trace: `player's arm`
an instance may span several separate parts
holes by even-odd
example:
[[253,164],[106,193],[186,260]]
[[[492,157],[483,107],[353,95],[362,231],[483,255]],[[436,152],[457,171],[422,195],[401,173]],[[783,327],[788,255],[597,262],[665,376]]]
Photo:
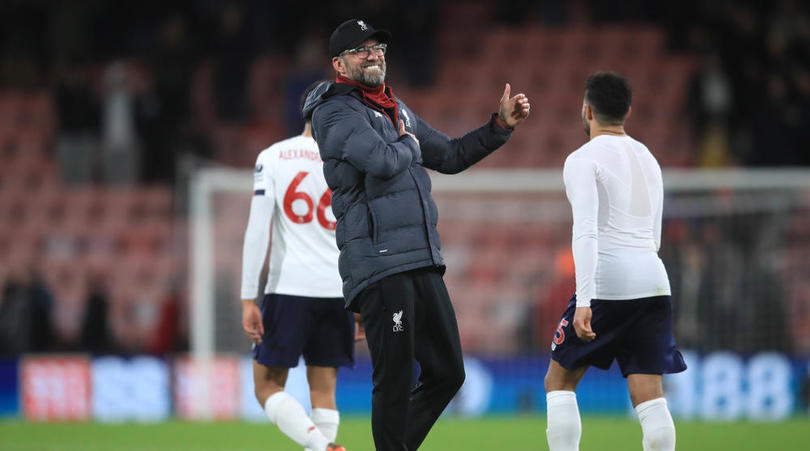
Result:
[[576,310],[574,320],[574,328],[579,338],[590,342],[596,337],[590,326],[591,315],[590,302],[595,296],[595,277],[598,258],[598,231],[597,227],[598,211],[598,194],[596,181],[597,173],[596,163],[583,158],[569,157],[566,161],[563,173],[567,196],[572,208],[573,219],[572,240],[572,252],[574,257],[576,278]]
[[489,121],[481,127],[471,131],[459,138],[452,139],[443,133],[434,129],[420,118],[417,117],[416,137],[421,141],[422,156],[424,166],[442,173],[453,174],[463,171],[488,155],[505,143],[511,135],[512,130],[528,116],[530,107],[528,99],[523,93],[510,97],[510,87],[508,83],[500,100],[499,111],[491,116]]
[[[365,113],[349,108],[334,101],[319,107],[313,117],[313,126],[322,155],[333,156],[338,153],[339,158],[347,161],[362,172],[381,178],[388,179],[405,170],[418,160],[420,154],[419,145],[411,136],[403,135],[393,143],[386,142],[370,124]],[[332,149],[340,149],[337,153]]]
[[251,201],[250,212],[243,243],[242,278],[241,296],[243,329],[250,340],[257,344],[261,343],[264,332],[261,313],[254,300],[258,297],[260,274],[265,262],[270,236],[270,224],[272,219],[274,203],[274,195],[268,173],[269,169],[262,166],[261,155],[256,166],[254,189],[254,195]]
[[417,117],[417,129],[415,134],[420,143],[422,162],[423,166],[445,174],[456,174],[470,167],[494,151],[506,142],[512,131],[496,125],[493,114],[489,121],[481,127],[470,132],[459,138],[450,138],[442,132],[433,128],[421,118]]
[[[655,246],[656,252],[660,249],[661,241],[662,227],[662,223],[663,197],[663,189],[659,192],[655,193],[657,202],[652,204],[658,207],[654,213],[653,224],[653,235]],[[658,166],[659,176],[660,176],[661,169]]]

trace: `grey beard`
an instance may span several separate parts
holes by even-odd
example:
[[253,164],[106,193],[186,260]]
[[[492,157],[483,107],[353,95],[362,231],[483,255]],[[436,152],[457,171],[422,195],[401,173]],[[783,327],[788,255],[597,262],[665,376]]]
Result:
[[361,68],[362,67],[357,67],[357,70],[349,74],[350,78],[366,86],[374,88],[381,86],[384,83],[385,79],[386,68],[385,64],[381,64],[381,73],[379,74],[370,75]]
[[385,78],[385,74],[384,72],[378,75],[368,76],[363,72],[363,81],[361,81],[364,85],[375,88],[381,86],[384,82]]

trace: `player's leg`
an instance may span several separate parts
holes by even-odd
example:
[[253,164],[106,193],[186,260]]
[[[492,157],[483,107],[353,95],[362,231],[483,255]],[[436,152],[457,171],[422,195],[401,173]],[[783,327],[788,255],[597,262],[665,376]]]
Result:
[[550,360],[549,367],[544,380],[547,402],[547,427],[546,434],[550,451],[578,451],[582,430],[575,390],[579,382],[589,367],[585,366],[572,370],[566,369],[554,360]]
[[416,328],[416,356],[421,368],[419,383],[412,393],[408,414],[408,423],[407,442],[409,451],[417,449],[447,405],[462,385],[465,378],[463,359],[455,313],[441,274],[431,269],[417,271],[414,275],[418,289],[418,296],[415,306]]
[[287,367],[268,367],[258,363],[254,359],[253,365],[254,393],[259,404],[264,406],[268,398],[284,389],[289,370]]
[[625,315],[621,312],[614,312],[615,303],[606,303],[594,299],[591,304],[592,314],[592,326],[598,338],[590,342],[584,342],[577,337],[573,324],[573,319],[576,309],[576,295],[570,299],[568,306],[562,316],[551,343],[552,354],[545,380],[547,403],[547,438],[549,446],[552,451],[578,450],[582,433],[582,429],[575,389],[589,367],[593,366],[604,369],[610,368],[615,356],[616,327]]
[[303,354],[307,365],[307,374],[310,390],[310,399],[312,406],[311,419],[328,440],[335,441],[339,425],[339,416],[335,400],[337,374],[339,366],[352,367],[354,363],[354,314],[344,309],[344,298],[333,298],[319,299],[313,305],[312,325]]
[[632,404],[635,407],[645,402],[664,397],[663,390],[662,375],[658,374],[629,374],[627,377],[628,388]]
[[273,294],[266,296],[262,306],[262,310],[265,333],[262,343],[254,347],[253,375],[256,396],[270,421],[278,427],[280,431],[300,445],[316,451],[325,451],[330,443],[315,426],[301,404],[292,396],[283,390],[286,381],[289,368],[296,366],[305,344],[306,337],[301,331],[310,328],[308,323],[310,304],[306,298]]
[[253,366],[254,381],[256,397],[263,406],[266,414],[270,421],[278,427],[280,431],[302,446],[318,451],[325,450],[329,441],[314,425],[304,408],[295,398],[283,390],[287,378],[288,368],[284,367],[267,367],[254,361]]
[[620,355],[617,360],[622,372],[626,376],[631,399],[639,418],[643,434],[643,450],[674,450],[676,441],[675,427],[663,393],[662,374],[683,371],[686,367],[681,354],[676,350],[672,326],[672,310],[669,295],[632,301],[641,315],[632,327],[628,327]]
[[407,449],[405,444],[406,418],[408,410],[410,390],[414,369],[413,365],[414,353],[413,307],[416,294],[410,273],[406,272],[388,276],[373,284],[360,293],[355,301],[361,314],[373,367],[372,380],[373,384],[372,399],[372,432],[376,449],[380,451],[401,451]]
[[339,425],[339,413],[336,406],[335,397],[337,374],[337,367],[307,366],[307,377],[310,389],[310,397],[312,408],[311,418],[314,424],[329,441],[333,443],[336,439]]
[[550,361],[548,370],[544,379],[544,384],[546,393],[557,391],[569,391],[574,392],[579,382],[586,372],[588,368],[587,366],[581,367],[577,369],[571,370],[562,367],[559,363],[552,359]]
[[667,402],[663,395],[662,376],[658,374],[630,374],[627,378],[628,387],[633,405],[638,415],[643,434],[643,450],[648,451],[666,451],[675,450],[676,437],[675,426],[667,406]]

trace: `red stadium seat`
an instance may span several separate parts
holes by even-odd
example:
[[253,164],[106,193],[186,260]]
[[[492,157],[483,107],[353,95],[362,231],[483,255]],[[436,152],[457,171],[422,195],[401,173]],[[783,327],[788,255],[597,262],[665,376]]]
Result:
[[477,42],[475,31],[471,29],[464,28],[457,31],[441,30],[438,35],[438,42],[439,50],[441,55],[447,55],[448,59],[454,64],[457,62],[463,62],[475,58],[480,52],[480,47]]
[[480,65],[477,60],[471,59],[454,62],[451,64],[442,64],[439,69],[436,86],[432,91],[434,96],[448,90],[452,91],[457,98],[459,90],[463,92],[469,92],[473,85],[473,81],[476,76],[476,72],[480,71]]

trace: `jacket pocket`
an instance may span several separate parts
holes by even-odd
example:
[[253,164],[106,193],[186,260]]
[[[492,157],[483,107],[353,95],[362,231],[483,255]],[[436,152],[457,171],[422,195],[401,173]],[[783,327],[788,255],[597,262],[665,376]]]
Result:
[[378,215],[376,214],[371,202],[368,203],[369,223],[370,233],[372,244],[376,246],[379,243],[380,225],[378,221]]

